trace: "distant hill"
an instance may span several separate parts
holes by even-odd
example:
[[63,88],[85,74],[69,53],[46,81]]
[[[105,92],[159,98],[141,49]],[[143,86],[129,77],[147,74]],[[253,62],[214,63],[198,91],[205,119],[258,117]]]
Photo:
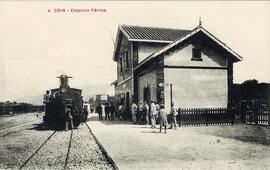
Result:
[[36,96],[27,96],[13,100],[16,101],[18,103],[23,103],[21,102],[26,103],[27,103],[35,105],[42,105],[43,103],[43,95],[40,95]]
[[[87,101],[88,101],[90,97],[95,97],[95,95],[100,94],[105,94],[114,95],[113,87],[109,85],[105,84],[103,85],[92,85],[77,87],[73,87],[75,88],[82,89],[83,95],[83,99]],[[36,105],[40,105],[43,104],[43,94],[41,94],[37,96],[27,96],[20,98],[14,100],[17,102],[21,102],[28,103]]]

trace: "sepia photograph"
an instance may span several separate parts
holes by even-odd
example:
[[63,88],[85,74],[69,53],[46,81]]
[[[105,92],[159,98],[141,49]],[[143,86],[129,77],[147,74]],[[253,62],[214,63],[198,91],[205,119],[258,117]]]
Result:
[[0,1],[0,169],[72,169],[168,170],[270,170],[270,30],[270,2],[266,1],[55,1],[33,1]]

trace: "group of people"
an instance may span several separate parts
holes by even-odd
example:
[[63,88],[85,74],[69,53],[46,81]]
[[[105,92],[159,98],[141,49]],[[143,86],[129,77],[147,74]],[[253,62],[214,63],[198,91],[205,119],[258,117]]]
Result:
[[[134,101],[131,105],[130,109],[132,121],[134,124],[147,125],[151,125],[151,128],[156,128],[156,124],[159,123],[160,127],[160,132],[162,132],[162,128],[164,127],[164,132],[165,134],[167,129],[168,123],[167,117],[168,113],[165,109],[164,104],[158,104],[158,103],[151,100],[149,104],[145,101],[144,103],[140,102],[138,106]],[[102,117],[103,109],[105,113],[105,120],[114,120],[115,114],[115,110],[117,115],[116,116],[121,120],[123,120],[125,115],[125,108],[123,104],[124,103],[120,103],[116,110],[112,102],[109,102],[105,104],[104,108],[104,110],[101,104],[101,103],[98,104],[96,108],[96,112],[98,113],[99,119],[101,121],[103,121],[103,115]],[[170,128],[177,128],[177,124],[176,119],[177,111],[174,107],[174,106],[173,102],[170,109],[170,115],[172,119]]]
[[[140,102],[138,107],[137,104],[134,102],[132,103],[131,108],[132,119],[133,123],[140,124],[144,124],[149,125],[151,122],[151,128],[156,128],[156,123],[159,122],[160,126],[160,133],[162,132],[162,128],[164,125],[164,132],[165,134],[167,129],[168,123],[167,116],[168,114],[166,110],[165,109],[164,104],[160,104],[160,106],[158,103],[151,100],[149,106],[148,103],[145,101],[144,103]],[[176,117],[177,111],[174,107],[174,105],[172,102],[170,110],[170,114],[172,118],[171,125],[171,127],[172,129],[174,125],[175,130],[177,128]]]
[[[115,110],[114,105],[112,102],[107,102],[105,105],[104,111],[105,113],[105,120],[114,120],[115,115],[114,114]],[[101,105],[101,104],[100,102],[96,108],[96,112],[98,113],[99,117],[100,122],[102,119],[103,121],[103,115],[102,117],[103,109]]]

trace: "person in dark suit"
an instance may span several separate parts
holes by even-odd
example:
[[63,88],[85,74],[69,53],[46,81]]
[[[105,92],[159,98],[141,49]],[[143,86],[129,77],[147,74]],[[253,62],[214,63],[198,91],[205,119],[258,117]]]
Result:
[[110,116],[111,120],[114,120],[114,116],[115,108],[113,102],[110,102],[109,107]]
[[105,120],[108,120],[106,119],[110,120],[111,119],[109,114],[110,112],[110,110],[109,103],[106,103],[105,108]]
[[98,113],[99,117],[99,121],[103,120],[102,113],[102,108],[100,102],[96,108],[96,112]]

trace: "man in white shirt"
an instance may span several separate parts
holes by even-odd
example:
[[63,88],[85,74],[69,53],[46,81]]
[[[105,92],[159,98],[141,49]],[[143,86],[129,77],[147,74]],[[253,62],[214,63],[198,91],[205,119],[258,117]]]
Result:
[[137,123],[136,122],[137,111],[138,107],[134,101],[131,106],[132,120],[133,123]]
[[151,121],[152,126],[151,124],[151,128],[155,128],[156,126],[156,116],[157,112],[155,104],[151,99],[150,113]]
[[146,123],[147,126],[149,123],[149,107],[146,100],[145,102],[144,100],[143,112],[144,116],[144,120]]

